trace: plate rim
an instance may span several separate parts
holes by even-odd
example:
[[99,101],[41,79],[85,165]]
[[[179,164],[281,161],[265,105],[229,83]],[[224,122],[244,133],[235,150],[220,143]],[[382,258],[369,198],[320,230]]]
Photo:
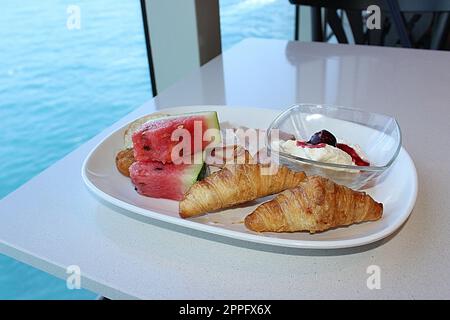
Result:
[[[205,232],[214,236],[217,235],[248,242],[274,246],[304,249],[339,249],[363,246],[380,240],[387,237],[392,234],[404,224],[411,214],[416,202],[418,190],[418,179],[417,170],[411,157],[402,145],[398,158],[405,155],[405,160],[409,162],[412,169],[412,195],[411,200],[405,209],[405,213],[393,224],[379,232],[369,235],[354,239],[334,240],[300,240],[261,236],[257,234],[247,233],[226,229],[219,226],[213,226],[201,223],[167,215],[139,207],[116,198],[101,190],[91,182],[87,175],[87,165],[96,150],[115,133],[123,129],[134,121],[147,115],[147,114],[139,116],[113,131],[98,142],[89,152],[82,163],[81,170],[81,175],[84,183],[94,195],[119,208],[153,219],[176,225],[182,227]],[[233,107],[221,105],[194,105],[190,106],[183,106],[168,108],[157,110],[154,112],[170,112],[177,111],[182,108],[209,108],[213,107],[217,108],[265,110],[278,111],[278,109],[261,108],[253,107]]]

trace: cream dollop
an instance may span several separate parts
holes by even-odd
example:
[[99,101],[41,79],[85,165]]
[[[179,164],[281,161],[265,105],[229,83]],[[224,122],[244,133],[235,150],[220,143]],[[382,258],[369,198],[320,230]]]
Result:
[[[300,157],[306,159],[328,163],[340,164],[347,165],[354,165],[353,161],[351,156],[344,151],[340,149],[327,144],[322,147],[317,147],[313,148],[309,147],[298,146],[296,140],[291,140],[283,141],[279,140],[272,143],[272,147],[276,150],[280,150],[289,154]],[[357,145],[349,145],[354,148],[361,157],[365,159],[366,157],[362,152],[360,147]]]

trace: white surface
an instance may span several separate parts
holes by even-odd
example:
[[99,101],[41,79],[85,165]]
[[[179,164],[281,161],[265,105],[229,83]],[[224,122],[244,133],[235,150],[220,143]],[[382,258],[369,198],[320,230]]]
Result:
[[[276,41],[246,40],[165,91],[82,146],[5,198],[0,203],[0,251],[65,279],[65,267],[74,264],[80,265],[82,275],[82,286],[112,298],[220,298],[224,299],[345,298],[450,298],[450,203],[449,191],[450,171],[446,160],[450,158],[450,151],[445,139],[450,136],[448,121],[450,117],[450,53],[387,48]],[[207,233],[199,237],[175,227],[168,229],[161,223],[150,224],[134,215],[129,217],[116,212],[95,200],[84,185],[80,175],[81,165],[90,150],[103,138],[130,120],[160,108],[180,105],[221,104],[283,109],[297,102],[325,103],[348,106],[393,115],[402,127],[403,144],[413,159],[418,172],[419,186],[417,201],[410,218],[394,236],[363,247],[327,251],[277,248],[255,245],[224,239],[220,242],[209,240]],[[369,290],[365,284],[369,275],[365,272],[371,264],[381,268],[381,290]]]
[[[101,199],[123,209],[148,217],[195,230],[246,241],[277,246],[297,248],[326,249],[343,248],[363,245],[377,241],[391,234],[402,225],[409,215],[416,199],[417,189],[417,176],[414,165],[406,151],[402,150],[395,164],[377,185],[365,191],[377,201],[384,204],[383,218],[375,222],[363,223],[312,235],[304,232],[290,233],[256,233],[249,230],[243,224],[244,218],[263,202],[263,199],[219,212],[189,219],[181,219],[178,214],[178,202],[165,199],[157,199],[141,196],[134,189],[130,180],[119,173],[115,166],[115,156],[119,150],[123,149],[124,141],[124,133],[128,126],[126,125],[113,133],[95,147],[85,160],[82,169],[83,179],[92,192]],[[164,110],[169,114],[188,112],[217,111],[220,121],[230,123],[238,127],[242,126],[257,129],[266,129],[280,111],[274,110],[238,107],[233,109],[225,106],[189,106]],[[333,123],[332,128],[339,128],[343,136],[371,136],[373,129],[356,124],[352,126],[349,122],[330,119]],[[330,128],[325,122],[321,127]],[[252,123],[247,119],[253,119]]]

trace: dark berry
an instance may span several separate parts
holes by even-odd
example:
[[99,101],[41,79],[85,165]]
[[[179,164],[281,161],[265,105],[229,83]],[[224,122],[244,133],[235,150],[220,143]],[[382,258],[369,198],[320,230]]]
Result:
[[310,144],[317,145],[315,144],[324,143],[335,147],[337,142],[336,138],[333,134],[326,130],[322,130],[318,132],[317,132],[312,136],[308,142]]

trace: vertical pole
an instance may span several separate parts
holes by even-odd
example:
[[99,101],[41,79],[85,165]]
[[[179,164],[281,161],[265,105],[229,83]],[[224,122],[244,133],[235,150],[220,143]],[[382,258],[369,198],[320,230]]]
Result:
[[295,21],[294,36],[294,40],[297,41],[299,40],[299,17],[300,13],[299,11],[300,7],[297,3],[295,6]]
[[[323,35],[322,22],[321,7],[312,7],[311,10],[311,17],[312,31],[312,35],[313,41],[316,41],[323,42]],[[330,10],[332,9],[328,9],[326,10]]]
[[219,0],[195,0],[195,6],[197,25],[198,42],[200,59],[200,65],[203,65],[218,55],[222,53],[221,40]]
[[147,18],[147,12],[146,7],[145,0],[140,0],[143,22],[143,26],[145,35],[146,47],[148,62],[150,78],[152,94],[154,98],[157,94],[157,88],[154,70],[154,66],[153,61],[151,48],[150,37]]
[[405,24],[404,18],[400,10],[400,8],[397,0],[386,0],[389,9],[391,14],[398,33],[403,47],[407,48],[411,48],[412,47],[411,42],[406,29]]

